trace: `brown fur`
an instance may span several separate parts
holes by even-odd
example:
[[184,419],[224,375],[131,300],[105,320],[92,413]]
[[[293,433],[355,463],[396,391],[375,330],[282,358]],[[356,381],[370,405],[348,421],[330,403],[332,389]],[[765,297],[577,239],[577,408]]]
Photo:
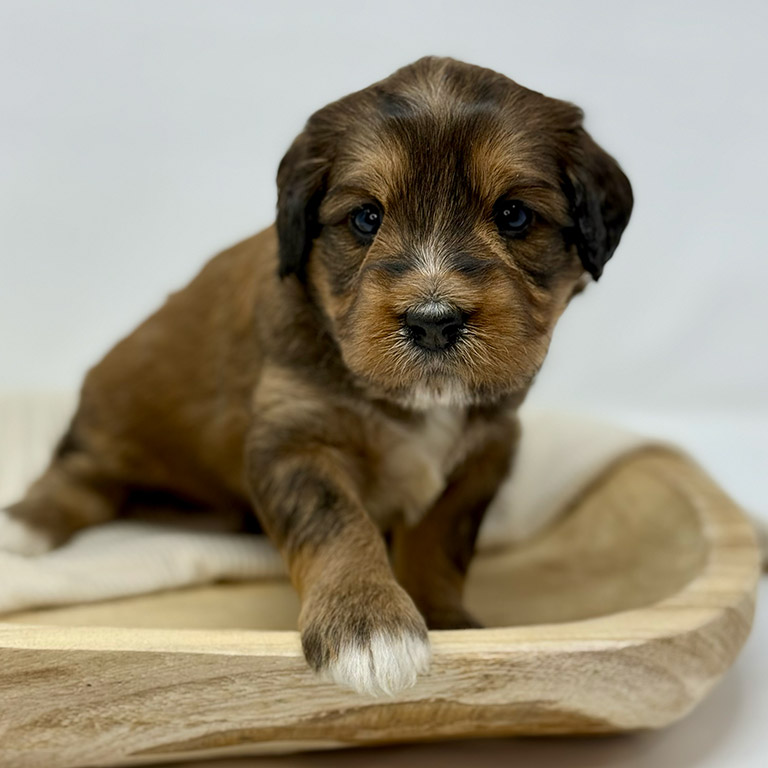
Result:
[[[76,416],[50,467],[10,514],[60,539],[81,528],[126,512],[141,494],[162,492],[168,499],[215,509],[252,509],[284,555],[302,599],[301,628],[307,659],[323,670],[352,644],[365,648],[373,634],[425,636],[424,618],[434,627],[473,625],[461,606],[463,580],[484,511],[507,470],[516,438],[515,413],[544,359],[555,322],[588,273],[597,278],[616,247],[631,210],[630,186],[614,161],[583,132],[579,109],[530,91],[493,72],[446,59],[424,59],[378,83],[314,114],[280,165],[277,225],[224,252],[88,373]],[[436,301],[458,308],[467,323],[453,348],[436,353],[417,348],[404,330],[403,315],[412,307]],[[535,212],[532,226],[523,238],[501,237],[493,209],[501,198],[521,200]],[[370,244],[361,243],[350,228],[350,214],[365,203],[376,203],[384,213],[382,226]],[[395,573],[416,604],[395,581],[380,531],[393,531]]]

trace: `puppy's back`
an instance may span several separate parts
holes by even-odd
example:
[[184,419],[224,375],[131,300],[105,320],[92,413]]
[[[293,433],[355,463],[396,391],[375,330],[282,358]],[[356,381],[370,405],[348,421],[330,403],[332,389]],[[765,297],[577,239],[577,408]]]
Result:
[[245,498],[242,457],[244,437],[248,422],[250,395],[261,365],[257,318],[268,309],[270,286],[276,279],[276,239],[272,227],[213,257],[187,286],[169,296],[164,305],[110,350],[84,379],[80,406],[62,446],[76,446],[94,456],[105,456],[105,472],[123,481],[170,490],[204,503],[216,503],[228,495]]

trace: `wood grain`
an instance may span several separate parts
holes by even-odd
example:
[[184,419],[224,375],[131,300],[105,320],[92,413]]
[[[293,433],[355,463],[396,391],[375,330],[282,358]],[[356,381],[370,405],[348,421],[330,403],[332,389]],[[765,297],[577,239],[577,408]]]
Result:
[[579,499],[561,523],[526,546],[483,556],[473,567],[468,585],[468,604],[491,628],[431,633],[434,655],[433,670],[412,689],[393,699],[377,699],[350,693],[318,679],[305,667],[295,626],[296,602],[286,583],[220,585],[87,606],[19,614],[0,624],[0,765],[12,768],[68,768],[74,766],[153,763],[176,759],[434,739],[529,734],[599,733],[661,727],[687,714],[732,664],[751,627],[759,558],[751,526],[733,502],[696,465],[672,452],[644,450],[614,466]]

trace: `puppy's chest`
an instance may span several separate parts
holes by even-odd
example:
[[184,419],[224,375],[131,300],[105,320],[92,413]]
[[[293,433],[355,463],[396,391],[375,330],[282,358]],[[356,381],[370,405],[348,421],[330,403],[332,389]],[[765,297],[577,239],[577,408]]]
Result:
[[372,485],[368,490],[365,503],[369,512],[379,525],[386,526],[401,514],[409,526],[417,523],[445,489],[448,477],[465,456],[469,447],[469,432],[465,410],[460,408],[436,407],[425,414],[423,420],[410,424],[388,422],[374,423],[370,438],[374,443],[377,458]]

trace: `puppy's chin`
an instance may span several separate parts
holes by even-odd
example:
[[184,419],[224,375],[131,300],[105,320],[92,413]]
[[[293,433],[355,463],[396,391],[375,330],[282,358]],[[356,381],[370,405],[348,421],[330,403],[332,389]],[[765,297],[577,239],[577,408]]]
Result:
[[472,407],[494,406],[504,402],[522,402],[533,379],[533,375],[528,381],[489,391],[472,390],[459,380],[449,380],[420,382],[410,389],[389,394],[388,398],[401,407],[414,411],[426,411],[436,408],[446,408],[461,409]]
[[534,375],[523,381],[509,382],[508,386],[489,389],[473,389],[459,377],[428,375],[416,378],[415,383],[405,386],[389,387],[380,382],[364,381],[358,379],[369,396],[375,399],[384,400],[406,410],[422,412],[437,408],[463,409],[474,406],[490,406],[512,399],[521,402],[532,382]]
[[531,383],[488,392],[472,391],[460,380],[445,380],[421,381],[410,388],[389,391],[373,386],[368,388],[369,394],[375,398],[388,401],[399,407],[409,411],[424,412],[437,408],[464,409],[471,407],[491,406],[510,401],[521,402]]
[[371,370],[356,366],[347,365],[362,392],[372,399],[386,401],[406,410],[425,411],[438,407],[463,408],[474,406],[489,406],[525,394],[536,374],[524,375],[519,371],[508,371],[506,376],[492,380],[478,381],[473,371],[463,371],[459,365],[449,366],[430,361],[423,365],[399,366],[392,376],[382,375],[381,369]]
[[417,385],[409,392],[403,393],[397,397],[398,404],[410,410],[421,411],[426,411],[436,407],[465,408],[471,405],[477,404],[477,399],[470,394],[461,382],[444,381],[431,383],[421,383]]

